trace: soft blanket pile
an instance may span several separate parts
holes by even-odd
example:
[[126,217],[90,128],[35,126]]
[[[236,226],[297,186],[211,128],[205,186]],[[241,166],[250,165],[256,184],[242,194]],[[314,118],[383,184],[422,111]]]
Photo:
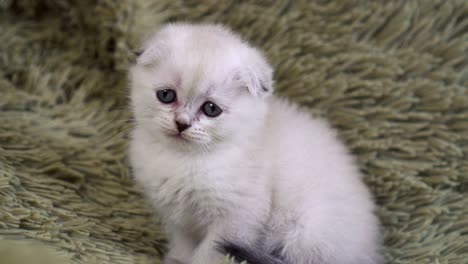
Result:
[[[277,94],[288,97],[329,120],[355,155],[377,200],[385,236],[385,253],[389,263],[468,263],[468,4],[466,0],[429,1],[289,0],[234,1],[110,0],[1,0],[0,5],[0,238],[41,244],[77,263],[158,263],[164,248],[164,232],[152,218],[150,209],[133,183],[126,158],[126,152],[130,115],[126,106],[126,70],[133,59],[132,53],[146,33],[169,21],[223,22],[263,49],[275,68]],[[0,243],[0,249],[19,250],[32,249],[15,243]],[[18,258],[0,254],[0,263],[24,263]]]

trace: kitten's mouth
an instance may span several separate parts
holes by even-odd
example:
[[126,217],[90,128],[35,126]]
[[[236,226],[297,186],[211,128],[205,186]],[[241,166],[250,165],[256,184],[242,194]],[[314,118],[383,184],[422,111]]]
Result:
[[177,141],[184,142],[189,142],[189,140],[185,137],[184,136],[184,135],[180,133],[175,133],[177,134],[168,134],[169,137]]

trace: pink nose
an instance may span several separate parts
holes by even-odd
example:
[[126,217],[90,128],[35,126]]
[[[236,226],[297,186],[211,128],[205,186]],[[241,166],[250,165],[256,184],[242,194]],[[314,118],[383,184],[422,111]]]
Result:
[[179,133],[184,131],[185,130],[190,127],[190,124],[185,123],[177,121],[175,121],[177,128],[177,129]]

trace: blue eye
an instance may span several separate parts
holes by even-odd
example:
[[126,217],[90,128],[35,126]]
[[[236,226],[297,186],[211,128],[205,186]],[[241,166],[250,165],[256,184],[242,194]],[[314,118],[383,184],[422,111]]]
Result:
[[208,101],[202,105],[201,109],[205,115],[206,115],[209,117],[214,117],[218,116],[222,113],[222,109],[219,106],[212,102]]
[[159,101],[165,104],[167,104],[175,102],[177,97],[175,91],[170,89],[164,89],[156,92],[157,97]]

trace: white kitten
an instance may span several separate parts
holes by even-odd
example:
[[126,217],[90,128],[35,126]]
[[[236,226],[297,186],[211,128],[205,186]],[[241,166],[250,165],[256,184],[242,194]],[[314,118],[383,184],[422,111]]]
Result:
[[350,155],[327,124],[314,119],[286,101],[269,96],[273,91],[272,69],[259,52],[221,26],[209,25],[170,24],[164,27],[145,44],[136,64],[130,71],[131,87],[131,100],[136,123],[131,141],[130,156],[136,179],[162,217],[170,236],[169,250],[164,263],[204,264],[219,263],[225,253],[230,253],[239,261],[246,260],[252,264],[277,263],[302,264],[316,263],[345,264],[360,264],[381,263],[379,230],[372,200]]

